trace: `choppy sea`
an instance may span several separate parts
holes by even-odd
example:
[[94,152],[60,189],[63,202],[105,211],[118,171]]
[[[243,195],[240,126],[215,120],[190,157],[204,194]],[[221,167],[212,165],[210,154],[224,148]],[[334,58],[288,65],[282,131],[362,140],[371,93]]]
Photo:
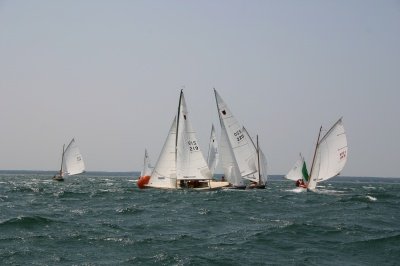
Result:
[[0,265],[308,265],[400,265],[400,179],[389,178],[338,177],[321,184],[318,193],[300,192],[294,188],[294,182],[285,180],[280,176],[271,176],[266,190],[232,191],[198,191],[180,190],[174,191],[150,189],[138,190],[135,181],[138,173],[115,173],[93,172],[69,178],[62,182],[51,181],[53,172],[0,171]]

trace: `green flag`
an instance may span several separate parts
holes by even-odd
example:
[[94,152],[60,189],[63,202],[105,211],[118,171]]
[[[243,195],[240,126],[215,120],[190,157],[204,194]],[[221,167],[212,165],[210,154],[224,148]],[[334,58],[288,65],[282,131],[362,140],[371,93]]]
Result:
[[307,169],[306,164],[307,163],[303,162],[302,171],[303,179],[307,182],[309,181],[309,177]]

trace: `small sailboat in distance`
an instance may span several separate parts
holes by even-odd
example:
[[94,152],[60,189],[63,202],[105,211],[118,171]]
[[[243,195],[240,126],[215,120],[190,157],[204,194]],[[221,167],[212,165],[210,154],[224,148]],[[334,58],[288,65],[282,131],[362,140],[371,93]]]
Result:
[[[303,157],[300,158],[286,176],[286,178],[293,180],[296,173],[299,179],[295,182],[297,186],[306,188],[310,191],[316,190],[317,183],[329,179],[340,174],[347,161],[348,152],[347,139],[341,117],[327,132],[321,139],[322,125],[320,128],[309,175]],[[300,165],[302,165],[300,171]],[[304,185],[301,185],[303,181]]]
[[208,154],[207,159],[207,163],[210,170],[212,174],[213,175],[218,164],[219,160],[219,156],[218,145],[215,130],[214,125],[212,125],[212,127],[210,137]]
[[295,181],[297,187],[306,188],[307,188],[307,184],[309,180],[309,177],[306,165],[304,158],[300,152],[299,157],[299,158],[294,165],[290,171],[286,174],[285,178],[291,180]]
[[70,142],[66,149],[64,143],[63,148],[61,161],[61,165],[59,173],[53,176],[53,180],[58,181],[64,181],[64,177],[66,176],[70,176],[79,174],[85,172],[85,167],[83,159],[79,149],[76,144],[74,137]]
[[146,148],[144,158],[143,168],[141,172],[140,176],[138,180],[137,185],[140,188],[142,188],[149,182],[150,178],[153,168],[151,165],[150,159],[148,153]]

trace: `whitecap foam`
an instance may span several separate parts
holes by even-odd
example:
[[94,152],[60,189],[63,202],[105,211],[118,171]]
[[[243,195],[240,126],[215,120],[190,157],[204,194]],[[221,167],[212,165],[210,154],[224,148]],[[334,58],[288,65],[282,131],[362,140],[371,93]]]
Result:
[[377,201],[377,198],[372,196],[367,195],[366,198],[370,200],[371,201]]
[[298,193],[306,192],[307,190],[307,189],[299,187],[297,187],[293,189],[286,190],[284,191]]

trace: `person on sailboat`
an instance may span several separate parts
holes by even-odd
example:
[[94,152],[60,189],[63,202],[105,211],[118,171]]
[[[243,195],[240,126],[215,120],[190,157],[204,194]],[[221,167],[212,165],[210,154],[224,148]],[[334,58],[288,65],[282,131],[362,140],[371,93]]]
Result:
[[307,188],[307,184],[305,183],[303,179],[298,179],[296,182],[296,187],[298,187]]

